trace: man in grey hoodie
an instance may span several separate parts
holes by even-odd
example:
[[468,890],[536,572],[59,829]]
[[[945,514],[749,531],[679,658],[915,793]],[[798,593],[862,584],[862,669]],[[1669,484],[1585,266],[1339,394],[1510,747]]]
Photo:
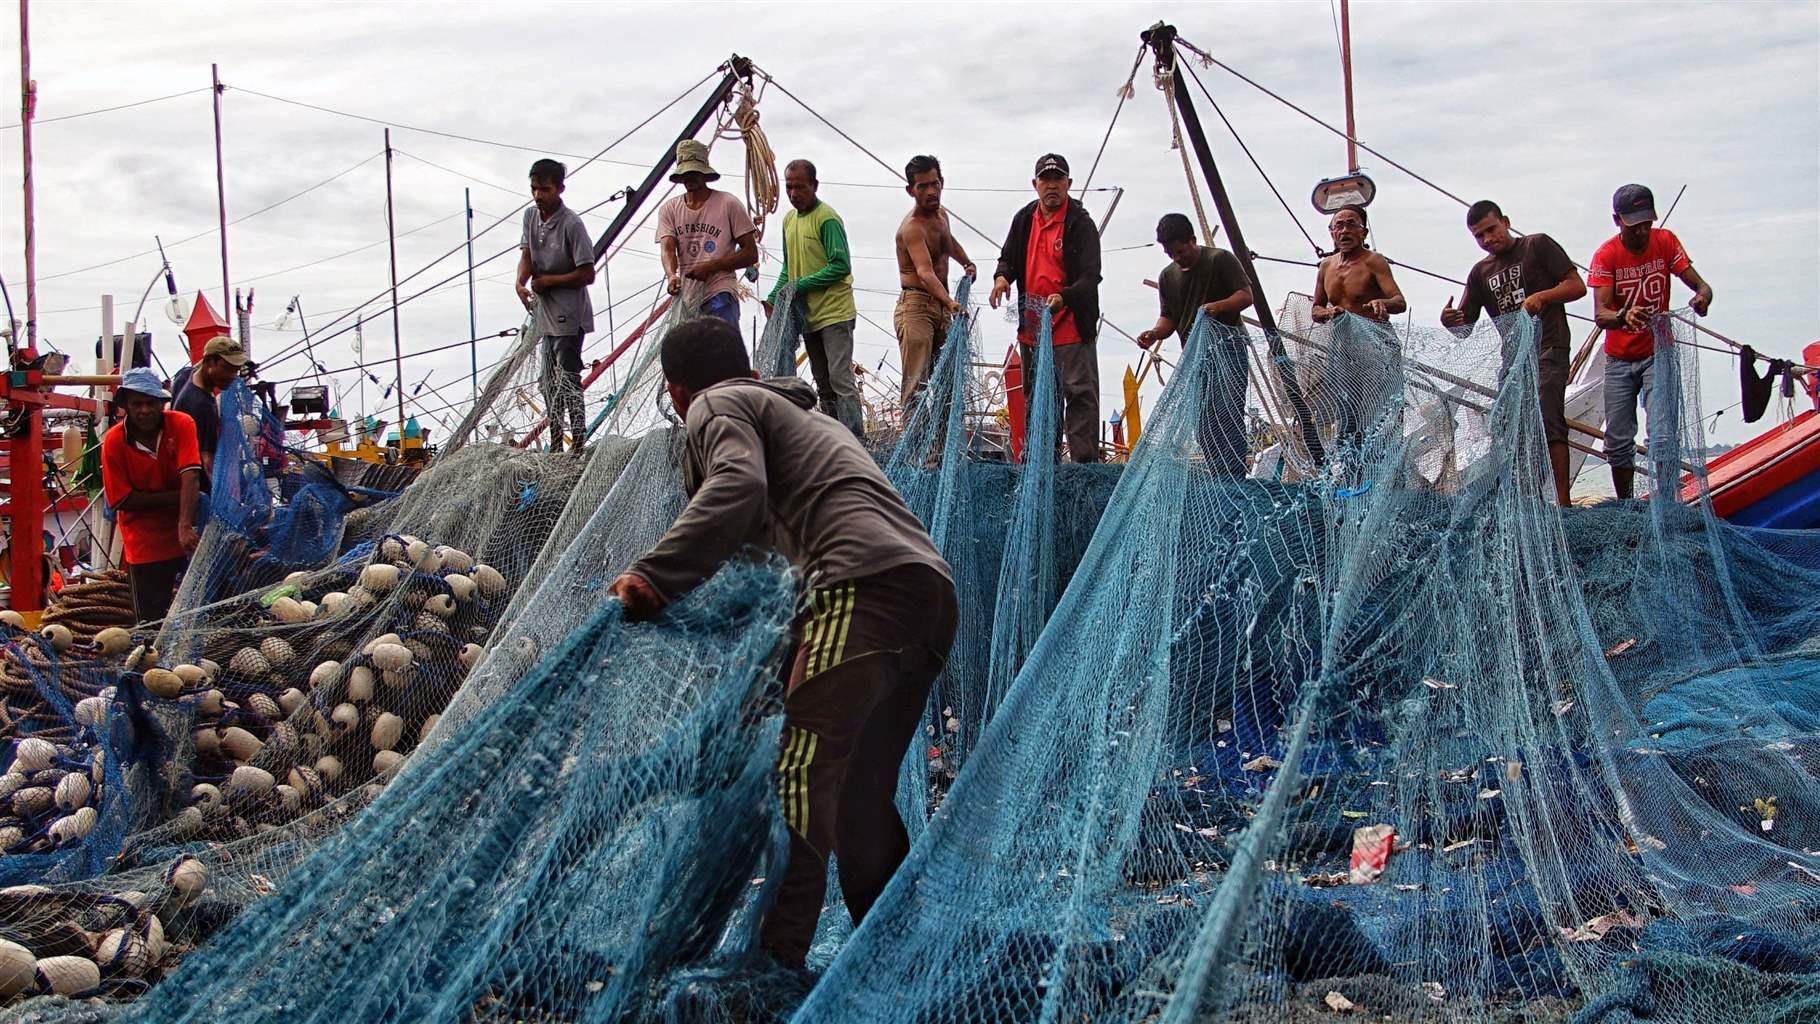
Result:
[[703,580],[744,547],[777,547],[802,574],[809,592],[789,681],[778,773],[779,797],[792,842],[777,901],[763,921],[762,943],[781,964],[801,966],[820,917],[829,854],[838,856],[845,904],[856,925],[880,894],[910,848],[907,831],[893,804],[897,771],[953,642],[958,612],[951,572],[926,531],[852,433],[832,417],[816,412],[817,393],[800,379],[757,380],[738,330],[717,319],[703,317],[672,328],[661,344],[660,359],[671,401],[686,420],[685,480],[691,501],[658,543],[610,587],[632,619],[647,618]]

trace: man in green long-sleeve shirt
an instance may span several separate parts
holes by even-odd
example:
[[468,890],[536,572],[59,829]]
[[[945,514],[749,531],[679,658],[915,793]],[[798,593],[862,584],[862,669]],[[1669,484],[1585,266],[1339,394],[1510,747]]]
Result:
[[813,163],[799,158],[786,165],[784,187],[793,209],[786,213],[783,224],[783,264],[776,284],[765,304],[767,315],[775,315],[774,303],[786,283],[794,284],[803,335],[821,410],[841,422],[863,441],[865,436],[863,414],[855,381],[853,361],[853,337],[857,314],[852,287],[851,260],[844,224],[835,210],[817,198],[818,182]]

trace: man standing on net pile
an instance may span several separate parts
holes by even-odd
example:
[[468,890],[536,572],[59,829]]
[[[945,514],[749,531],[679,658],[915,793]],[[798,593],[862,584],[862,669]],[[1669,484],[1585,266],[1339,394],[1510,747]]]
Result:
[[957,607],[951,572],[921,525],[853,434],[815,409],[814,391],[796,378],[757,381],[738,331],[705,316],[673,328],[662,341],[660,357],[669,395],[686,423],[685,479],[691,501],[658,543],[609,588],[633,620],[648,617],[698,584],[743,548],[779,545],[811,587],[788,685],[777,785],[791,843],[775,903],[762,923],[762,944],[781,964],[801,967],[822,911],[828,856],[837,855],[846,907],[856,924],[863,918],[909,850],[908,833],[893,804],[898,770],[956,633]]
[[758,263],[756,229],[742,200],[707,186],[721,177],[709,164],[707,147],[696,140],[682,140],[675,148],[675,169],[669,180],[683,185],[685,194],[668,199],[659,210],[657,236],[669,294],[699,305],[700,314],[720,318],[737,329],[739,325],[738,271]]
[[[1038,198],[1015,215],[1001,252],[989,301],[995,310],[1016,283],[1020,310],[1018,333],[1027,399],[1034,394],[1031,375],[1040,323],[1038,310],[1045,304],[1052,314],[1052,356],[1061,397],[1062,421],[1072,462],[1099,462],[1099,376],[1095,341],[1099,318],[1098,286],[1102,277],[1099,233],[1084,208],[1067,196],[1072,185],[1067,160],[1053,152],[1038,159],[1032,184]],[[1048,439],[1027,438],[1030,451],[1040,451]]]
[[236,340],[226,336],[210,339],[204,348],[203,357],[177,392],[172,408],[189,416],[194,423],[202,471],[200,486],[204,494],[210,491],[220,426],[218,395],[236,379],[249,360],[249,356]]
[[856,315],[848,240],[841,218],[828,204],[818,199],[817,170],[809,160],[797,159],[786,165],[784,186],[792,208],[783,221],[783,262],[774,288],[764,303],[767,316],[776,315],[775,300],[786,284],[794,284],[794,299],[806,350],[822,411],[842,422],[862,441],[866,430],[853,367],[853,346]]
[[[1317,273],[1311,317],[1316,324],[1328,323],[1348,312],[1383,326],[1331,334],[1325,382],[1336,406],[1340,446],[1362,446],[1374,430],[1387,434],[1400,431],[1400,348],[1388,318],[1406,311],[1407,304],[1384,256],[1367,249],[1368,219],[1364,206],[1348,205],[1333,214],[1329,228],[1335,252],[1322,259]],[[1401,437],[1385,437],[1382,442],[1387,446]]]
[[1159,275],[1160,315],[1154,327],[1137,335],[1137,343],[1146,349],[1175,332],[1185,349],[1196,318],[1203,315],[1215,322],[1200,386],[1201,405],[1197,433],[1208,469],[1216,476],[1239,477],[1246,473],[1249,448],[1245,432],[1244,404],[1248,381],[1247,346],[1242,314],[1253,302],[1249,281],[1239,260],[1229,251],[1198,244],[1192,223],[1185,214],[1171,213],[1158,220],[1156,240],[1172,261]]
[[546,158],[534,162],[529,173],[533,207],[524,212],[516,286],[519,298],[535,315],[535,328],[541,338],[541,364],[540,383],[552,452],[562,451],[565,423],[573,452],[581,452],[586,432],[585,402],[580,382],[583,338],[595,328],[588,288],[595,279],[593,243],[579,216],[562,202],[566,169],[560,162]]
[[1712,289],[1694,269],[1679,240],[1670,231],[1652,227],[1656,218],[1652,191],[1637,183],[1620,187],[1613,197],[1613,220],[1620,232],[1599,247],[1591,262],[1587,283],[1595,290],[1595,322],[1606,330],[1604,345],[1607,358],[1602,386],[1607,429],[1603,445],[1618,499],[1633,497],[1638,405],[1648,406],[1653,383],[1655,339],[1651,320],[1669,309],[1671,273],[1695,291],[1690,305],[1701,317],[1706,315],[1713,297]]
[[115,512],[123,542],[136,623],[160,621],[168,613],[179,578],[199,539],[194,523],[200,492],[201,465],[195,423],[185,414],[163,408],[171,396],[163,388],[156,373],[147,368],[133,368],[124,375],[115,398],[125,416],[105,433],[100,448],[105,499]]
[[906,164],[906,191],[913,199],[913,209],[904,219],[894,237],[901,292],[894,311],[894,327],[899,345],[902,374],[901,418],[907,425],[913,400],[924,389],[940,354],[952,317],[962,311],[947,289],[947,268],[952,258],[970,279],[976,275],[976,268],[955,237],[941,202],[944,180],[939,160],[931,155],[917,155]]
[[[1539,319],[1536,353],[1541,413],[1558,504],[1565,507],[1571,502],[1568,472],[1568,432],[1565,403],[1570,357],[1570,339],[1565,304],[1584,297],[1588,289],[1564,249],[1547,234],[1535,233],[1515,239],[1509,231],[1510,222],[1496,203],[1483,199],[1469,207],[1466,225],[1480,248],[1488,254],[1469,271],[1460,307],[1456,308],[1451,298],[1441,314],[1441,323],[1458,337],[1466,337],[1482,311],[1489,308],[1495,318],[1520,312]],[[1498,328],[1506,343],[1499,374],[1501,381],[1513,356],[1504,326]]]

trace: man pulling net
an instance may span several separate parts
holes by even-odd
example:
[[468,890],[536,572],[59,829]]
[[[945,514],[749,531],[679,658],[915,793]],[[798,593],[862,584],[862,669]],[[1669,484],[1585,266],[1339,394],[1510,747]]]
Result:
[[659,354],[668,392],[687,427],[684,474],[691,501],[653,549],[631,565],[610,587],[633,619],[648,617],[705,579],[743,547],[776,544],[802,573],[810,588],[788,685],[777,786],[791,844],[776,903],[764,918],[762,942],[774,958],[789,967],[803,964],[820,917],[829,854],[838,855],[842,892],[855,923],[870,909],[909,850],[908,833],[893,804],[898,768],[955,636],[958,611],[951,571],[927,533],[853,434],[836,419],[815,412],[817,394],[798,378],[758,381],[736,328],[706,316],[677,326],[666,335]]

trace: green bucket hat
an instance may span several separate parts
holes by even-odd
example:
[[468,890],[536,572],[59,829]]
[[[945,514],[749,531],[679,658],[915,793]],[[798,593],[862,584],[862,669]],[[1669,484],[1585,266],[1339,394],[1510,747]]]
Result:
[[670,177],[671,182],[680,182],[683,175],[692,172],[702,173],[706,181],[712,182],[719,179],[720,175],[708,163],[708,148],[699,141],[688,139],[679,142],[676,147],[674,170]]

